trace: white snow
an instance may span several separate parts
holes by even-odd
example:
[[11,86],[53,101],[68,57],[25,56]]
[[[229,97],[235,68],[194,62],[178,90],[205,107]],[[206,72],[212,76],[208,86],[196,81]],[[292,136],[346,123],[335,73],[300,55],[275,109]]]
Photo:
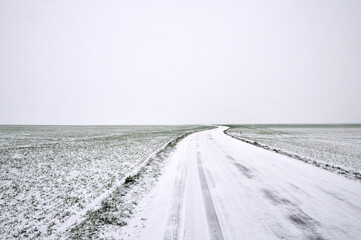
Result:
[[325,124],[323,125],[236,125],[227,130],[227,134],[245,140],[252,142],[256,142],[261,145],[274,150],[285,153],[289,156],[297,156],[301,159],[307,161],[312,164],[319,165],[323,168],[343,174],[353,179],[361,179],[361,125],[357,124],[329,125]]
[[180,142],[169,163],[155,188],[141,202],[133,219],[120,232],[108,234],[114,238],[118,239],[280,239],[358,239],[361,235],[361,183],[343,177],[322,169],[274,152],[265,150],[229,137],[223,133],[225,126],[215,129],[192,134]]
[[101,201],[119,186],[127,176],[139,170],[151,155],[155,151],[174,139],[186,133],[192,132],[205,128],[197,126],[0,126],[0,238],[21,238],[54,239],[63,234],[63,232],[81,221],[88,210],[96,209]]

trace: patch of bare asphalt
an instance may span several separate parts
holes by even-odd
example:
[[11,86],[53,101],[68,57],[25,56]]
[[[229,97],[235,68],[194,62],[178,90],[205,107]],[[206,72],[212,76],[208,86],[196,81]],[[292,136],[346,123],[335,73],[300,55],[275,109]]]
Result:
[[306,239],[318,240],[325,239],[318,233],[317,228],[320,224],[314,219],[304,212],[299,206],[288,199],[281,196],[277,194],[274,190],[266,189],[261,189],[261,190],[266,198],[267,199],[272,202],[273,205],[277,205],[283,207],[287,212],[287,219],[293,224],[300,229],[301,229]]
[[248,168],[238,162],[232,157],[228,155],[225,157],[228,158],[240,171],[243,175],[250,179],[254,178],[254,175],[251,169]]

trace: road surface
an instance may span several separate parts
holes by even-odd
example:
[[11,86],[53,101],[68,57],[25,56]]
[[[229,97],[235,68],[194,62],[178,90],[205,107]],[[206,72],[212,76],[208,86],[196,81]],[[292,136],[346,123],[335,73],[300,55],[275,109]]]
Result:
[[341,176],[276,153],[259,148],[232,138],[223,133],[224,127],[192,134],[180,142],[158,183],[149,195],[142,200],[134,217],[126,227],[121,237],[125,239],[361,239],[361,183],[347,179]]

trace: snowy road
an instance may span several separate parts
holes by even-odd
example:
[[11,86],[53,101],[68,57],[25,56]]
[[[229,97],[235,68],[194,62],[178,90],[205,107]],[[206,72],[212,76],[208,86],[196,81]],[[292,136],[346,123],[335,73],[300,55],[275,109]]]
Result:
[[353,181],[294,159],[247,144],[227,136],[223,133],[224,127],[201,132],[190,135],[179,144],[157,185],[152,191],[140,204],[134,218],[126,228],[121,238],[140,239],[361,239],[361,183]]

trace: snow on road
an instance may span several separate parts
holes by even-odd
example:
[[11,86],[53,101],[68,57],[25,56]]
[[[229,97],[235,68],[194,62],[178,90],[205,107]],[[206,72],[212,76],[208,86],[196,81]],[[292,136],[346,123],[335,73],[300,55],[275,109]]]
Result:
[[141,202],[134,217],[119,236],[125,239],[361,239],[361,183],[350,180],[335,174],[291,158],[244,143],[228,136],[223,133],[224,127],[219,128],[193,134],[184,139],[178,146],[157,185],[149,195]]

